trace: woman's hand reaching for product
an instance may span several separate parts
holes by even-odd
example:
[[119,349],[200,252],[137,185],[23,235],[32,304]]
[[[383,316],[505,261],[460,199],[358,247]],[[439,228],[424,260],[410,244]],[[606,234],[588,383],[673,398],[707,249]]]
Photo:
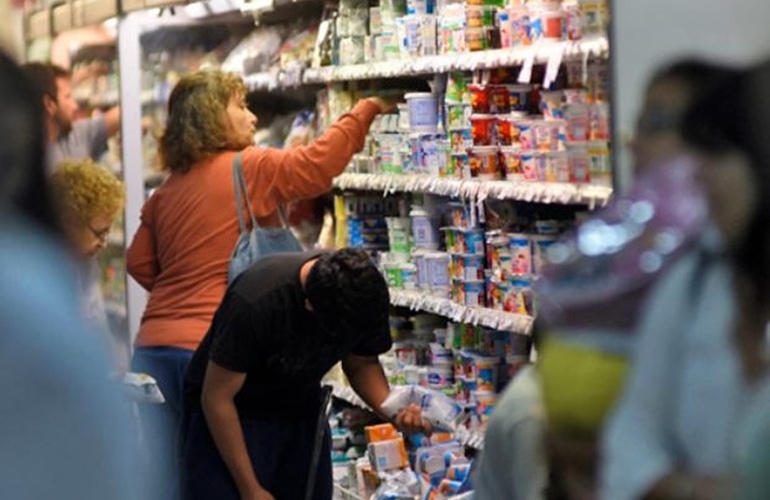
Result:
[[395,98],[391,97],[381,97],[377,96],[368,98],[372,102],[376,104],[380,107],[380,112],[384,114],[395,110],[399,101]]
[[395,422],[396,427],[402,430],[408,434],[411,434],[420,432],[429,435],[431,434],[433,430],[431,424],[422,418],[420,407],[415,404],[411,404],[399,412],[396,417]]

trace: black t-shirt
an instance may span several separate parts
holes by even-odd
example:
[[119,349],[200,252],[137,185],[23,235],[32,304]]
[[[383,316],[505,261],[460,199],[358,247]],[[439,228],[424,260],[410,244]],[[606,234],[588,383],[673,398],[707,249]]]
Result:
[[247,374],[244,384],[234,400],[240,415],[258,419],[282,419],[305,418],[318,412],[320,381],[325,373],[348,353],[364,356],[380,355],[390,349],[393,341],[384,333],[360,332],[356,335],[337,334],[321,328],[311,312],[305,308],[305,300],[299,276],[302,265],[319,255],[318,251],[292,254],[277,254],[260,259],[230,286],[214,317],[210,328],[192,359],[185,378],[185,391],[187,408],[198,408],[206,367],[209,360],[231,371]]

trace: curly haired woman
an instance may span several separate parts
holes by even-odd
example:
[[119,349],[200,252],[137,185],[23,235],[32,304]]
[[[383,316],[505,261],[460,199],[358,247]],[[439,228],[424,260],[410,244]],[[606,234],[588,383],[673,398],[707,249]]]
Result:
[[99,287],[98,270],[94,257],[105,248],[112,225],[123,207],[125,197],[123,185],[110,171],[88,159],[76,161],[65,161],[58,164],[57,169],[50,179],[53,195],[59,209],[62,227],[71,248],[82,264],[81,281],[82,296],[86,319],[103,331],[108,332],[107,319],[102,296]]
[[[231,165],[237,153],[242,152],[243,172],[253,213],[261,226],[279,226],[278,207],[289,202],[317,196],[331,189],[332,179],[342,172],[354,154],[362,149],[367,132],[376,114],[388,111],[391,106],[380,98],[363,99],[316,140],[307,146],[284,150],[253,147],[253,139],[257,118],[246,106],[246,89],[240,77],[219,71],[201,71],[184,76],[172,91],[168,106],[168,123],[159,148],[163,166],[171,175],[143,206],[141,224],[128,250],[127,265],[129,274],[150,293],[136,341],[132,369],[148,373],[156,379],[167,400],[166,405],[141,409],[159,482],[169,491],[178,487],[174,442],[182,414],[184,373],[193,353],[206,333],[227,286],[228,261],[239,234]],[[163,497],[172,498],[173,490]]]

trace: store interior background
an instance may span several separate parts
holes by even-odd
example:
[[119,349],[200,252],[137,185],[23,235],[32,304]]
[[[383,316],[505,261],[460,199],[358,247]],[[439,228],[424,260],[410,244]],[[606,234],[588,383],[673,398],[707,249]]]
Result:
[[[770,0],[611,0],[612,17],[610,39],[610,53],[612,72],[612,124],[615,143],[613,154],[615,188],[621,191],[630,184],[632,175],[628,150],[625,145],[631,135],[646,84],[651,74],[662,65],[678,57],[699,56],[736,64],[752,62],[762,58],[770,58],[770,31],[766,27],[770,14]],[[26,49],[24,37],[24,12],[18,0],[0,0],[0,45],[9,49],[19,60],[23,60]],[[117,31],[122,60],[129,62],[121,68],[139,68],[138,38],[131,23],[124,23]],[[81,36],[97,40],[101,30],[81,30],[78,35],[69,33],[53,41],[50,48],[55,62],[66,66],[66,53],[76,37]],[[130,239],[138,224],[138,215],[141,198],[129,197],[125,236]],[[141,312],[145,294],[135,283],[128,289],[128,301],[133,311]],[[136,128],[142,116],[138,105],[124,107],[124,127]],[[125,184],[144,190],[144,183],[141,171],[124,171]],[[123,149],[131,155],[140,155],[141,143],[123,144]],[[138,316],[129,318],[129,332],[135,332],[139,320]],[[139,71],[126,80],[134,81],[134,88],[140,88]],[[133,40],[133,46],[121,44],[120,40]],[[124,154],[125,164],[141,163],[140,159],[127,162]],[[106,30],[114,30],[117,23],[113,23]],[[131,140],[140,141],[134,133]],[[121,98],[127,91],[121,88]]]
[[[739,63],[751,61],[770,55],[770,32],[766,28],[766,20],[770,15],[770,2],[763,0],[700,0],[696,2],[689,0],[612,0],[611,55],[613,65],[613,126],[616,138],[626,139],[630,136],[644,87],[649,76],[656,67],[678,56],[701,55]],[[23,11],[14,0],[0,0],[0,42],[19,58],[24,55]],[[615,148],[615,171],[616,187],[621,189],[631,181],[627,149]]]
[[[612,77],[611,116],[615,146],[612,157],[615,188],[622,191],[631,181],[630,158],[626,144],[631,135],[645,86],[652,72],[666,62],[682,56],[701,56],[738,64],[770,56],[770,32],[766,29],[765,20],[770,18],[770,3],[766,0],[648,0],[611,0],[612,21],[610,25],[610,54]],[[20,60],[50,58],[55,63],[68,68],[70,52],[77,47],[116,39],[122,70],[120,100],[123,116],[122,165],[141,165],[141,136],[135,133],[141,120],[141,106],[136,90],[141,87],[139,34],[148,20],[137,21],[135,16],[128,16],[119,21],[112,19],[98,26],[67,31],[50,41],[31,43],[25,40],[25,9],[38,8],[40,3],[23,0],[0,0],[0,44],[8,48]],[[125,218],[125,238],[130,239],[138,225],[145,184],[141,169],[127,168],[122,172],[127,191]],[[145,291],[129,278],[126,289],[128,312],[126,329],[130,337],[138,329],[146,298]]]

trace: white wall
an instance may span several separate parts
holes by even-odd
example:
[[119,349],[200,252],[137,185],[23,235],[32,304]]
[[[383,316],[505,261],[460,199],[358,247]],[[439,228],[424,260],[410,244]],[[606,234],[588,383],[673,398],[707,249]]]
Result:
[[621,143],[631,132],[647,79],[658,66],[678,57],[690,55],[708,56],[720,60],[742,63],[770,56],[770,0],[612,0],[614,43],[611,48],[614,65],[615,137],[617,141],[619,180],[621,186],[627,186],[630,172],[627,152]]

